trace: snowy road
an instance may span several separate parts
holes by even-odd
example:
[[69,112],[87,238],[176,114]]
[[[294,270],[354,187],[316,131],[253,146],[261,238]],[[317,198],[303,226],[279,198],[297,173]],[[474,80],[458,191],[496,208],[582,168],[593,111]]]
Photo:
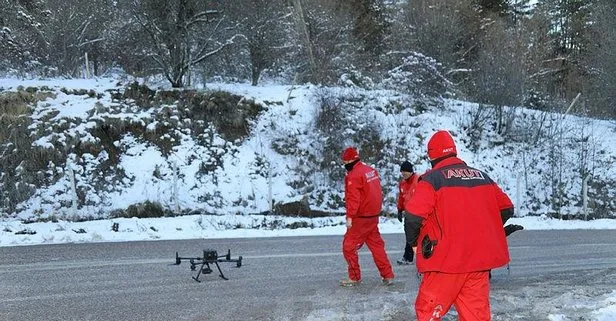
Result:
[[[341,236],[314,236],[310,237],[103,243],[10,247],[0,248],[0,320],[26,321],[77,320],[361,320],[414,320],[412,308],[417,286],[414,267],[395,267],[398,282],[389,288],[381,286],[374,266],[366,252],[361,257],[364,276],[362,285],[355,288],[340,288],[336,281],[345,276],[345,264],[340,253]],[[492,307],[494,320],[593,320],[592,312],[606,295],[616,289],[616,232],[612,230],[571,230],[567,231],[524,231],[515,233],[509,240],[512,258],[510,274],[506,269],[495,270],[492,282]],[[230,280],[225,282],[214,274],[202,276],[203,283],[195,283],[187,264],[172,266],[176,250],[183,256],[197,256],[203,248],[212,248],[222,252],[230,248],[233,257],[244,256],[244,266],[238,269],[231,264],[221,264],[222,269]],[[403,234],[384,235],[391,260],[401,256]],[[444,320],[456,320],[452,315]]]

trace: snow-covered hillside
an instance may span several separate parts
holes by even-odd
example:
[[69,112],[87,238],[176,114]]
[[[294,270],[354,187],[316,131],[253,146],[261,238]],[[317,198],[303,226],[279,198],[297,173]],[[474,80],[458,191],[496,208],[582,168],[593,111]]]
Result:
[[485,170],[510,194],[520,215],[553,213],[578,215],[584,209],[583,177],[588,177],[588,206],[590,215],[610,216],[615,207],[616,175],[609,167],[616,159],[616,125],[609,122],[515,108],[503,108],[504,116],[512,120],[504,135],[498,134],[499,126],[483,106],[456,100],[448,100],[443,108],[418,105],[412,97],[392,91],[304,86],[251,86],[244,84],[209,84],[205,90],[225,91],[242,97],[236,104],[257,104],[261,110],[254,116],[246,115],[248,136],[230,136],[220,132],[226,123],[215,125],[211,115],[197,119],[193,110],[168,101],[151,105],[139,101],[117,98],[126,88],[117,79],[28,81],[0,79],[0,94],[30,87],[50,93],[49,97],[33,105],[28,126],[32,141],[30,154],[42,168],[33,168],[25,158],[14,168],[2,168],[4,176],[34,175],[38,184],[29,182],[23,190],[28,196],[10,211],[5,210],[4,217],[33,221],[55,218],[83,219],[108,217],[112,211],[147,201],[158,202],[170,213],[248,214],[270,211],[270,203],[307,202],[311,209],[332,213],[343,212],[342,167],[338,158],[343,146],[357,145],[365,161],[376,166],[382,176],[388,212],[394,212],[400,161],[410,160],[419,173],[430,168],[424,152],[427,139],[437,129],[450,129],[458,144],[459,155],[472,166]]

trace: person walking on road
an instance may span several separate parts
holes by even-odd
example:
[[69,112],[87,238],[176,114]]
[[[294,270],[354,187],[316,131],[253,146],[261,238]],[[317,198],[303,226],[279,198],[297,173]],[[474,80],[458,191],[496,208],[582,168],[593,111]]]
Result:
[[348,265],[348,278],[340,281],[340,286],[354,286],[361,283],[361,272],[359,264],[358,251],[365,243],[372,254],[374,262],[378,269],[384,285],[393,285],[394,274],[388,257],[385,250],[385,245],[378,228],[379,219],[382,208],[382,190],[378,172],[373,168],[362,162],[356,148],[348,147],[343,151],[342,158],[347,173],[345,177],[345,193],[346,223],[347,229],[342,244],[343,255]]
[[409,200],[414,192],[419,177],[414,173],[413,166],[409,161],[404,161],[400,166],[400,170],[402,177],[399,183],[399,190],[397,202],[398,215],[398,219],[400,222],[404,222],[405,240],[405,248],[404,253],[401,259],[396,262],[400,265],[407,265],[412,264],[414,257],[414,252],[413,247],[416,247],[416,244],[411,244],[408,239],[409,233],[408,219],[404,219],[404,205],[407,200]]
[[410,239],[418,241],[416,264],[422,277],[415,303],[415,309],[418,321],[439,321],[454,304],[460,320],[487,321],[491,320],[489,297],[489,270],[506,265],[510,259],[502,218],[512,215],[514,209],[511,200],[491,178],[484,172],[469,166],[457,156],[457,149],[451,134],[446,131],[437,131],[430,139],[427,145],[427,153],[433,168],[421,176],[414,193],[404,206],[410,226]]

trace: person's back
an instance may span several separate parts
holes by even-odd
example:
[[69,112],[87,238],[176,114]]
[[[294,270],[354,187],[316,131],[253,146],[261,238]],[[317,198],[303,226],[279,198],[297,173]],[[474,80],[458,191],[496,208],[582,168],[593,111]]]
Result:
[[360,161],[359,152],[353,147],[348,147],[343,153],[342,158],[345,168],[348,172],[345,178],[345,197],[347,229],[343,239],[342,250],[348,265],[348,278],[340,281],[341,286],[355,286],[361,282],[361,271],[357,251],[365,243],[371,252],[382,279],[383,284],[388,285],[392,284],[394,276],[393,271],[385,250],[385,244],[378,229],[378,225],[382,204],[382,193],[379,176],[376,170]]
[[415,304],[415,309],[418,321],[438,321],[454,304],[460,320],[490,321],[489,290],[489,270],[504,265],[510,261],[502,218],[513,213],[513,205],[507,195],[483,172],[468,166],[457,156],[457,149],[452,137],[447,131],[438,131],[428,140],[427,153],[433,168],[421,177],[416,189],[410,200],[405,205],[409,230],[409,240],[417,243],[417,268],[423,275]]
[[418,204],[413,204],[413,211],[420,212],[425,193],[435,193],[439,210],[435,214],[426,218],[426,228],[421,231],[418,238],[418,247],[423,248],[433,246],[432,255],[428,258],[418,254],[417,265],[419,272],[434,271],[453,273],[460,273],[489,270],[507,264],[509,260],[507,245],[499,214],[506,196],[494,182],[484,173],[468,166],[457,157],[451,157],[439,163],[430,171],[423,175],[415,193]]
[[382,192],[379,175],[375,169],[360,161],[359,161],[345,177],[345,195],[347,207],[347,212],[355,213],[359,216],[372,216],[380,214],[382,207]]

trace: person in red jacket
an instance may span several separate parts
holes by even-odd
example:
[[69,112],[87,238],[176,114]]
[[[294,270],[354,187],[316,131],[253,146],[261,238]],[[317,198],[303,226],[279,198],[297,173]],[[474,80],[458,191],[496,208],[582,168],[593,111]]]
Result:
[[492,179],[484,172],[470,167],[457,156],[457,148],[451,135],[446,131],[437,131],[428,141],[427,152],[433,168],[422,175],[412,196],[405,204],[412,239],[417,241],[417,253],[416,264],[418,269],[423,275],[415,303],[415,309],[418,321],[439,321],[454,304],[460,320],[487,321],[491,319],[489,300],[489,270],[506,265],[510,260],[505,233],[503,227],[503,217],[510,217],[513,213],[513,205],[510,199]]
[[[418,176],[414,172],[412,164],[405,160],[400,167],[402,178],[399,183],[399,190],[397,202],[398,216],[398,220],[405,223],[404,227],[405,233],[405,237],[408,237],[409,233],[408,231],[409,227],[406,220],[403,219],[404,215],[404,203],[411,198],[417,184]],[[402,259],[397,261],[398,264],[403,265],[407,265],[413,263],[414,253],[413,248],[414,244],[409,243],[409,240],[406,240],[404,253]]]
[[345,179],[345,197],[347,230],[344,236],[342,244],[343,255],[348,265],[348,278],[340,281],[340,286],[355,286],[361,282],[361,274],[357,252],[365,242],[371,252],[375,263],[380,273],[383,284],[389,285],[393,284],[394,275],[391,265],[385,250],[385,245],[378,228],[379,217],[382,209],[382,192],[379,175],[375,169],[360,161],[359,153],[356,148],[350,147],[345,149],[342,155],[342,159],[347,172]]

